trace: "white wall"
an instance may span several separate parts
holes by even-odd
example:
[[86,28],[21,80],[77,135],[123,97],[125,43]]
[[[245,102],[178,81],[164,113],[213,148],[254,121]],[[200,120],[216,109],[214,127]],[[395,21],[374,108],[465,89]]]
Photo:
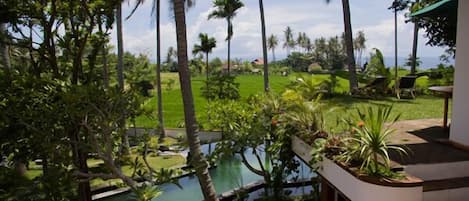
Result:
[[469,37],[469,11],[469,0],[459,0],[458,13],[457,43],[456,60],[453,96],[453,110],[451,122],[450,140],[464,145],[469,146]]
[[451,189],[447,190],[435,191],[424,192],[424,201],[463,201],[468,200],[469,188],[458,188],[456,189]]
[[437,163],[429,164],[423,164],[409,165],[405,166],[405,172],[411,175],[421,179],[425,181],[435,180],[439,180],[451,178],[465,177],[469,177],[469,161],[462,161],[458,162]]
[[382,186],[369,183],[360,180],[355,177],[340,167],[332,161],[326,158],[325,158],[322,164],[323,165],[323,169],[319,171],[320,175],[325,178],[344,194],[352,201],[423,201],[423,186],[411,187],[394,187]]

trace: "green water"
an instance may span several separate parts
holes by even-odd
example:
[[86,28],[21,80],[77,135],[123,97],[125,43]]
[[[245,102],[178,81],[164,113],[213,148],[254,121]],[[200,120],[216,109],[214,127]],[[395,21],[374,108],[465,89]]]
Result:
[[[256,181],[262,180],[261,177],[249,171],[242,163],[239,157],[234,157],[228,160],[219,161],[216,168],[214,168],[209,171],[217,193],[220,194]],[[181,178],[179,182],[183,188],[183,190],[172,184],[164,184],[158,187],[164,192],[160,197],[153,199],[153,201],[199,201],[203,200],[203,196],[201,192],[197,177],[194,175]],[[299,175],[291,175],[290,178],[297,176],[300,178],[309,178],[314,175],[306,165],[301,162],[300,171]],[[120,195],[105,199],[99,201],[120,201],[133,200],[133,197],[131,193],[125,193],[127,194]],[[256,161],[255,156],[248,154],[246,158],[250,161]],[[202,148],[205,154],[207,151],[207,146],[203,146]]]

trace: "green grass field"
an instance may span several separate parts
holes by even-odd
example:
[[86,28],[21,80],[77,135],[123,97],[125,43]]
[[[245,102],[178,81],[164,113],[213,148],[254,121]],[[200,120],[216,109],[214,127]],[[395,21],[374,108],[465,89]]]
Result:
[[[381,104],[394,105],[394,112],[401,114],[401,119],[438,118],[442,117],[443,111],[443,98],[426,95],[418,95],[416,100],[405,99],[399,100],[393,97],[389,97],[377,100],[355,98],[345,95],[339,95],[332,98],[324,99],[323,102],[336,109],[332,112],[326,115],[330,127],[334,127],[334,122],[347,114],[345,111],[350,112],[351,108],[376,104]],[[166,128],[172,128],[177,127],[179,123],[183,121],[183,108],[181,94],[179,87],[178,77],[176,73],[164,73],[162,77],[163,84],[170,79],[176,80],[173,89],[169,90],[165,89],[163,93],[164,120]],[[246,98],[251,95],[263,92],[263,77],[260,75],[239,75],[236,80],[240,85],[240,93],[242,98]],[[198,118],[206,118],[206,100],[200,96],[200,89],[204,83],[204,77],[195,77],[191,79],[196,113]],[[156,98],[152,97],[144,103],[144,107],[152,112],[152,116],[141,116],[136,119],[136,123],[138,127],[146,127],[148,128],[155,127],[156,121]],[[272,92],[281,93],[294,76],[284,77],[277,75],[272,75],[269,77]],[[347,92],[349,87],[347,80],[338,77],[338,83],[335,89],[337,93]],[[428,80],[424,76],[417,80],[417,87],[426,88]],[[315,79],[322,80],[329,79],[329,75],[314,75]],[[162,88],[166,88],[164,84]]]
[[[179,155],[163,156],[158,156],[154,154],[148,154],[147,160],[151,167],[156,170],[160,170],[162,168],[173,168],[181,166],[185,164],[186,160],[183,156]],[[42,165],[37,165],[31,161],[28,166],[28,170],[25,175],[28,179],[33,179],[41,175],[42,175]],[[90,181],[91,186],[94,187],[120,184],[123,182],[119,179],[115,179],[105,180],[98,178]],[[93,158],[87,160],[88,167],[92,169],[93,168],[97,168],[103,165],[103,161],[99,159],[91,159]],[[128,176],[132,176],[133,168],[129,165],[123,165],[122,168],[123,173]],[[178,143],[176,139],[170,138],[166,138],[162,143],[162,145],[170,146]],[[139,161],[143,164],[143,159],[138,155],[134,153],[129,156],[130,157],[129,161],[134,161],[137,156],[139,156]],[[154,136],[151,141],[158,142],[158,138]]]

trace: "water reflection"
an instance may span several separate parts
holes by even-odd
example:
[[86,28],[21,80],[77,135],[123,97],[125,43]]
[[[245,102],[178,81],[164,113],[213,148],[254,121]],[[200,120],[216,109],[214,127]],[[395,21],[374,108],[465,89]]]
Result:
[[[242,163],[240,157],[236,156],[229,159],[221,160],[217,162],[217,167],[212,169],[209,171],[217,193],[225,192],[245,185],[252,182],[262,180],[262,178],[248,170]],[[153,201],[199,201],[203,200],[203,196],[201,192],[197,177],[194,175],[179,179],[179,183],[183,186],[183,190],[172,184],[164,184],[160,186],[163,193],[160,197],[153,199]],[[300,170],[299,175],[289,175],[290,179],[296,176],[300,178],[311,178],[315,174],[310,172],[310,170],[304,163],[300,161]],[[130,193],[106,199],[102,201],[125,201],[130,200]],[[249,161],[256,161],[255,156],[246,151],[246,156]],[[203,145],[201,150],[205,153],[208,153],[209,149],[208,145]],[[306,188],[297,188],[294,190],[298,193],[308,191]],[[258,166],[257,162],[253,162],[254,166]],[[215,146],[216,145],[212,145],[212,151]],[[252,194],[260,194],[256,192]],[[295,158],[294,160],[299,160]]]

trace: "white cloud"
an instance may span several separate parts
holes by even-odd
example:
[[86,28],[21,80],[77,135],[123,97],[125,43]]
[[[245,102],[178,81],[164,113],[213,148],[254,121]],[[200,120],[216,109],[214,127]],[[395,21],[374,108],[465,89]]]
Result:
[[[293,0],[291,1],[270,1],[265,3],[266,24],[267,34],[276,34],[280,40],[280,45],[283,41],[283,31],[288,25],[292,28],[296,36],[298,32],[305,32],[313,39],[323,36],[328,37],[339,35],[343,32],[342,6],[339,1],[333,1],[329,4],[322,2],[312,2],[305,0]],[[379,48],[387,56],[392,56],[394,52],[394,20],[392,12],[387,9],[387,1],[369,3],[365,0],[354,0],[351,4],[354,35],[360,30],[364,31],[366,36],[368,49]],[[233,21],[234,25],[234,35],[232,41],[232,57],[250,59],[259,57],[262,53],[259,9],[256,1],[245,1],[246,7],[240,9]],[[216,38],[218,46],[214,49],[212,58],[216,56],[226,58],[227,45],[225,40],[226,36],[226,21],[222,19],[207,20],[207,16],[212,10],[210,2],[201,1],[187,14],[188,46],[189,55],[194,43],[198,43],[198,34],[202,32]],[[151,1],[147,1],[131,19],[124,24],[124,40],[125,50],[134,53],[149,53],[152,59],[156,51],[155,28],[150,24],[155,22],[150,19]],[[413,24],[404,24],[405,18],[401,13],[398,18],[399,56],[406,57],[411,49],[413,29]],[[173,19],[169,18],[169,12],[166,8],[162,15],[162,50],[164,55],[169,46],[176,46],[176,37]],[[428,56],[433,56],[441,54],[441,48],[424,47],[424,39],[420,36],[419,55]],[[277,59],[285,55],[285,50],[281,50],[281,44],[276,51]],[[115,44],[115,33],[113,33],[113,43]],[[168,5],[163,1],[163,8]]]

